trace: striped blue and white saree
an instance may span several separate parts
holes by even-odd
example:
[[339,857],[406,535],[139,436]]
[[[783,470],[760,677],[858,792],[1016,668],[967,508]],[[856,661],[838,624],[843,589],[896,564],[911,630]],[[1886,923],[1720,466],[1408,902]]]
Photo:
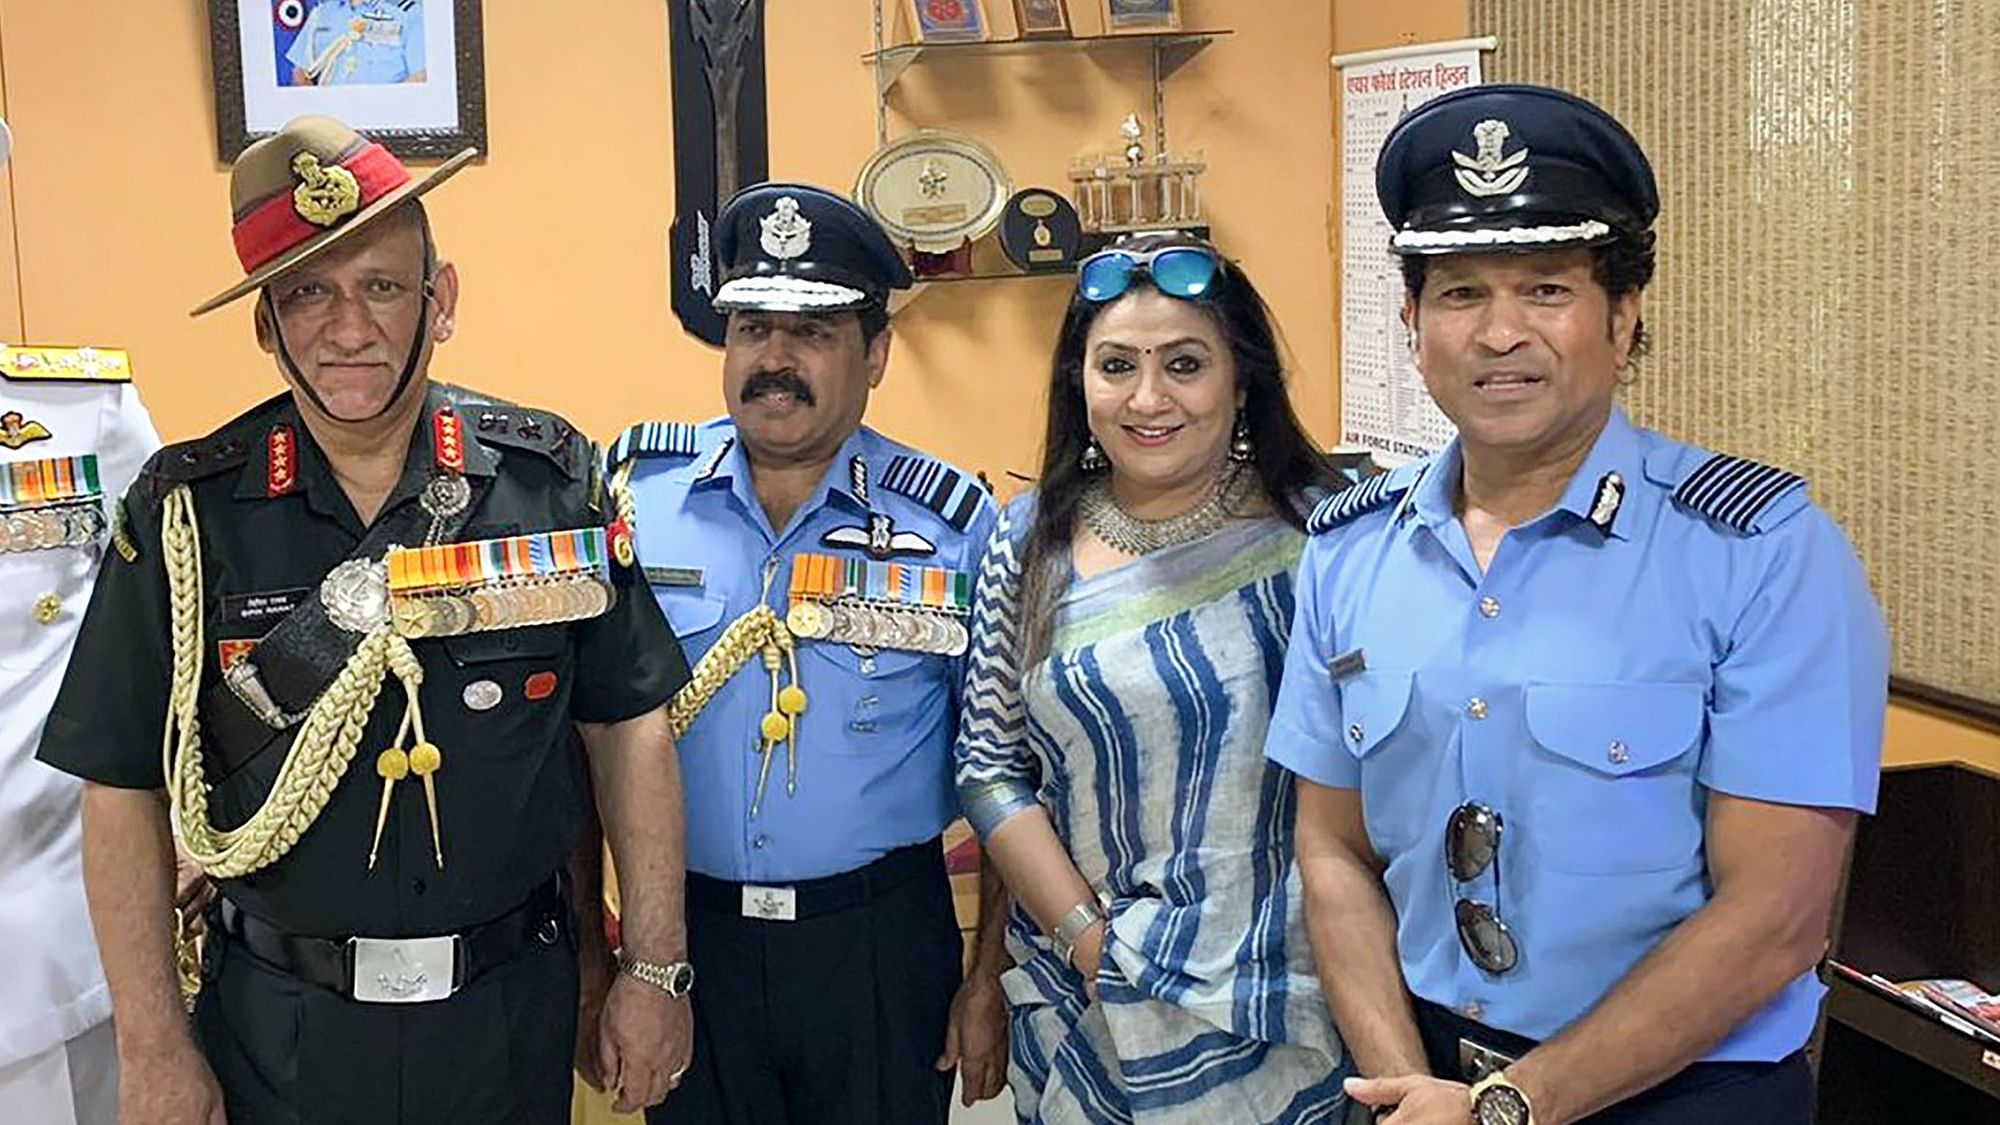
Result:
[[980,572],[957,766],[968,815],[982,834],[1033,802],[1045,808],[1083,876],[1111,900],[1111,921],[1096,1003],[1030,919],[1017,909],[1007,931],[1014,967],[1002,978],[1013,1016],[1010,1082],[1022,1122],[1235,1125],[1338,1121],[1345,1109],[1339,1081],[1349,1072],[1312,967],[1293,852],[1294,809],[1288,775],[1266,763],[1261,749],[1281,670],[1293,609],[1292,573],[1304,539],[1278,520],[1235,521],[1202,540],[1157,552],[1105,574],[1076,580],[1058,607],[1049,658],[1023,672],[1015,658],[1018,549],[1031,516],[1026,498],[1005,511]]

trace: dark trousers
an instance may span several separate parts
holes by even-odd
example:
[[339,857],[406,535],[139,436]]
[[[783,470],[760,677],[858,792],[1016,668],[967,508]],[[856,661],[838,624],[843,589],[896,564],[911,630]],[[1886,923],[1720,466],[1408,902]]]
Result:
[[535,938],[518,956],[484,973],[446,1000],[412,1004],[363,1003],[276,970],[212,926],[208,976],[194,1016],[197,1039],[224,1092],[229,1125],[566,1125],[570,1120],[578,983],[574,929],[566,922],[553,944]]
[[[1577,1125],[1809,1125],[1813,1119],[1813,1079],[1802,1051],[1776,1062],[1699,1062],[1650,1089],[1579,1121]],[[1418,1025],[1434,1075],[1469,1082],[1477,1078],[1461,1069],[1459,1041],[1464,1038],[1517,1059],[1536,1045],[1534,1041],[1471,1021],[1449,1010],[1421,1000],[1417,1002]]]
[[962,949],[940,845],[935,840],[896,852],[858,871],[797,885],[798,919],[769,921],[741,917],[741,885],[688,875],[687,914],[691,961],[696,967],[694,1057],[682,1084],[648,1120],[658,1125],[942,1125],[948,1118],[953,1075],[933,1068],[943,1046],[950,1002],[960,982]]

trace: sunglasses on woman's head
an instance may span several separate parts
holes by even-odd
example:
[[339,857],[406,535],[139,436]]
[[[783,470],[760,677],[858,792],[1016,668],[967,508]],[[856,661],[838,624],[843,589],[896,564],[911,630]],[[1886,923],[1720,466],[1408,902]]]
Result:
[[1085,300],[1101,303],[1117,298],[1129,289],[1136,274],[1142,271],[1149,276],[1154,287],[1170,296],[1186,299],[1198,298],[1208,292],[1221,271],[1221,261],[1216,252],[1206,247],[1175,245],[1142,252],[1120,249],[1107,249],[1084,259],[1079,268],[1079,291]]

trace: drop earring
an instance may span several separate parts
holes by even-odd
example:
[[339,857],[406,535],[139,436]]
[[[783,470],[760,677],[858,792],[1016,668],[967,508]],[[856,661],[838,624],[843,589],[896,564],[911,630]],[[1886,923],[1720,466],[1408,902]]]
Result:
[[1251,436],[1249,424],[1245,415],[1240,410],[1237,416],[1228,454],[1229,461],[1239,464],[1251,462],[1255,456],[1255,446]]
[[1108,460],[1094,435],[1089,438],[1079,460],[1079,466],[1085,473],[1095,473],[1107,467]]

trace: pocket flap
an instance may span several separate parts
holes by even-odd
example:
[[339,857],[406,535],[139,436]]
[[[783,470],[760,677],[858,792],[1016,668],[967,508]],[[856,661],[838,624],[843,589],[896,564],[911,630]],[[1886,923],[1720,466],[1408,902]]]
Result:
[[1403,721],[1412,689],[1413,674],[1405,672],[1371,672],[1363,673],[1341,684],[1339,690],[1343,728],[1338,734],[1342,744],[1358,757],[1365,757],[1380,745]]
[[668,591],[655,588],[655,595],[661,608],[677,636],[690,637],[716,626],[721,620],[726,608],[726,602],[722,595],[691,591]]
[[553,624],[519,627],[443,638],[443,644],[456,664],[463,666],[507,660],[552,657],[560,653],[567,642],[567,629],[565,625]]
[[1596,684],[1529,684],[1525,693],[1525,717],[1531,736],[1545,749],[1586,768],[1606,775],[1623,776],[1660,766],[1690,749],[1699,737],[1703,719],[1703,687],[1690,683],[1600,683]]

